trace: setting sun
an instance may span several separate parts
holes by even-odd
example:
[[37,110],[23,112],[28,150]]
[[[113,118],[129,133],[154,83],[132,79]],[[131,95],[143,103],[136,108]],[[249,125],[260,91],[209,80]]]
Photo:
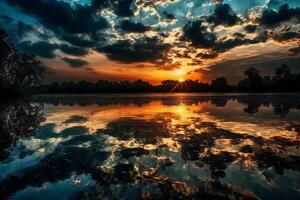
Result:
[[120,199],[129,200],[152,199],[276,199],[300,199],[300,136],[300,0],[94,0],[0,0],[0,199]]

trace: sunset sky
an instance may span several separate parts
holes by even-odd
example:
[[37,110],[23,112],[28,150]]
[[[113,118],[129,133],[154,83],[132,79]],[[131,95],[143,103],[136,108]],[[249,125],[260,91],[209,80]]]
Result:
[[274,69],[284,63],[289,65],[293,71],[300,72],[300,0],[132,0],[8,0],[0,0],[0,26],[6,30],[19,50],[36,54],[46,68],[46,82],[56,81],[83,80],[95,81],[100,79],[111,80],[132,80],[141,79],[157,84],[166,79],[178,80],[183,79],[195,79],[206,82],[220,76],[225,77],[231,84],[244,77],[243,72],[250,67],[257,67],[264,76],[273,73]]

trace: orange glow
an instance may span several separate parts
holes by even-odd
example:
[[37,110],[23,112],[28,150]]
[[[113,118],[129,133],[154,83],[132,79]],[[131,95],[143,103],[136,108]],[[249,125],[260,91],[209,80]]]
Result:
[[[101,79],[115,81],[126,80],[133,81],[140,77],[144,80],[156,85],[160,84],[164,80],[178,80],[181,78],[194,80],[198,80],[204,82],[209,82],[219,76],[210,70],[211,68],[222,63],[237,62],[244,58],[246,59],[260,55],[272,54],[278,52],[282,52],[289,48],[295,47],[295,44],[283,44],[279,45],[274,42],[270,41],[264,44],[255,44],[248,46],[237,47],[227,52],[221,54],[217,57],[213,59],[203,59],[201,63],[194,65],[190,65],[191,61],[188,59],[173,58],[177,62],[181,64],[177,67],[171,68],[165,68],[162,66],[158,66],[152,63],[122,63],[109,60],[104,54],[94,51],[82,58],[90,63],[86,67],[78,68],[71,68],[64,62],[59,59],[49,59],[41,58],[41,61],[48,67],[47,70],[51,73],[46,73],[45,82],[62,81],[77,81],[82,80],[97,81]],[[222,69],[218,69],[221,74],[223,73]],[[267,61],[273,59],[272,55]]]
[[174,70],[174,75],[177,76],[182,76],[186,74],[184,70],[182,69],[178,69]]
[[181,83],[185,81],[184,80],[183,78],[179,78],[179,80],[177,80]]
[[[189,124],[189,126],[197,126],[196,118],[207,123],[213,123],[217,127],[235,133],[257,136],[267,139],[274,137],[283,137],[292,140],[297,140],[294,130],[287,130],[277,121],[273,119],[265,120],[264,124],[256,123],[256,121],[248,121],[250,122],[229,119],[225,120],[210,114],[210,111],[218,112],[220,109],[207,102],[200,102],[196,104],[185,104],[184,96],[178,96],[178,99],[184,99],[177,104],[165,106],[162,101],[154,100],[150,103],[141,106],[133,104],[125,105],[110,105],[100,106],[93,104],[84,107],[78,106],[63,106],[64,112],[59,112],[55,110],[55,106],[51,106],[47,108],[46,112],[51,114],[46,116],[48,120],[43,123],[56,123],[55,131],[59,132],[68,127],[78,126],[78,123],[65,124],[60,122],[64,121],[75,115],[83,116],[89,119],[87,122],[80,122],[80,125],[87,127],[90,133],[93,133],[100,129],[105,128],[109,122],[122,118],[142,118],[146,120],[156,119],[157,120],[165,119],[173,125]],[[234,111],[243,109],[240,103],[233,101],[229,101],[223,109],[224,115],[230,111]],[[225,141],[222,140],[220,144],[216,144],[215,148],[226,146]],[[206,131],[200,127],[193,128],[200,133]]]

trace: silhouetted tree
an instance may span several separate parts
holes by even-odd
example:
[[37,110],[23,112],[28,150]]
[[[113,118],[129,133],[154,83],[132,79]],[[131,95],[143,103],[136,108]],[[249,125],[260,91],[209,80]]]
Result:
[[287,65],[284,64],[282,65],[278,68],[276,68],[275,73],[275,74],[278,79],[287,78],[288,78],[289,74],[290,76],[291,71]]
[[297,90],[297,76],[296,74],[292,74],[290,68],[286,65],[284,64],[279,67],[275,69],[275,75],[273,78],[273,86],[275,90],[284,91],[292,91]]
[[228,91],[230,87],[227,82],[227,80],[223,77],[219,78],[216,78],[218,79],[212,81],[211,86],[212,91],[221,92]]
[[263,78],[260,75],[260,71],[254,68],[251,68],[247,70],[244,73],[244,74],[249,77],[248,78],[250,82],[250,88],[253,90],[263,90],[265,85],[264,84]]
[[24,94],[29,92],[33,88],[39,86],[42,80],[43,69],[40,62],[32,55],[27,54],[18,52],[12,45],[6,33],[2,30],[0,30],[0,47],[1,51],[0,56],[1,56],[0,61],[1,66],[0,67],[0,90],[2,94],[7,96],[14,95]]
[[0,28],[0,65],[2,68],[3,64],[4,61],[6,57],[7,58],[9,54],[13,53],[15,50],[8,36],[4,30]]
[[247,76],[248,76],[248,78],[240,81],[238,84],[238,87],[240,91],[263,91],[265,90],[267,85],[266,80],[260,76],[260,72],[258,69],[254,68],[250,68],[243,73]]
[[151,84],[150,84],[147,82],[140,79],[138,80],[133,82],[132,85],[133,86],[133,90],[137,92],[152,91],[151,86],[152,88]]
[[98,80],[100,81],[96,82],[95,87],[95,92],[99,92],[97,93],[104,92],[108,92],[112,90],[112,83],[108,81],[104,80]]
[[40,88],[40,92],[49,93],[135,93],[158,92],[257,92],[276,91],[280,92],[289,91],[299,91],[300,89],[299,85],[300,81],[300,74],[293,74],[285,64],[278,69],[273,77],[269,76],[261,77],[259,70],[252,68],[246,70],[244,74],[249,77],[238,82],[237,86],[228,84],[226,78],[222,77],[216,79],[211,82],[211,84],[200,82],[196,80],[187,80],[183,82],[172,80],[163,80],[160,85],[155,86],[146,81],[139,79],[135,81],[121,81],[117,82],[115,81],[99,80],[98,82],[94,83],[86,81],[72,82],[67,82],[59,83],[55,82],[49,85],[44,85]]
[[179,82],[178,81],[170,80],[165,80],[161,82],[161,87],[162,91],[167,92],[169,92],[174,91],[175,87],[179,85]]

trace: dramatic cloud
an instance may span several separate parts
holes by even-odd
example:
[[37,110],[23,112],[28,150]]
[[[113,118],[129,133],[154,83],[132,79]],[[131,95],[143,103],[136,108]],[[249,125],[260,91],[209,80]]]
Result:
[[165,17],[165,18],[169,20],[172,20],[176,19],[175,15],[171,13],[169,13],[166,11],[162,13]]
[[197,47],[206,48],[212,47],[215,43],[217,38],[215,34],[208,31],[207,27],[204,26],[202,21],[198,20],[196,21],[190,22],[186,24],[183,28],[183,35],[182,39],[186,40],[191,41],[193,46]]
[[300,19],[300,8],[289,8],[288,4],[285,4],[280,7],[278,11],[270,10],[266,10],[262,13],[262,17],[258,20],[262,25],[269,26],[273,26],[286,21],[293,19],[297,20],[299,23]]
[[234,25],[240,21],[236,14],[228,4],[217,4],[216,8],[213,15],[210,16],[207,21],[216,25],[221,25],[230,26]]
[[121,22],[120,27],[123,31],[127,32],[131,32],[142,33],[150,30],[151,28],[149,26],[145,26],[141,23],[135,23],[129,21],[129,20],[125,20]]
[[20,20],[17,24],[17,34],[21,37],[25,34],[29,32],[33,32],[34,30],[34,28],[30,25],[26,24],[21,21]]
[[60,50],[65,53],[70,55],[77,56],[84,56],[88,54],[88,50],[85,50],[87,49],[77,47],[64,44],[62,45],[60,45]]
[[62,58],[62,60],[63,60],[67,63],[68,63],[70,67],[77,68],[83,67],[84,66],[88,64],[89,63],[85,61],[80,59],[74,59],[66,57]]
[[240,46],[247,44],[249,44],[253,42],[253,41],[249,39],[237,38],[233,38],[235,39],[230,39],[223,41],[217,43],[213,48],[214,51],[219,52],[224,52],[229,50],[235,47]]
[[92,5],[92,9],[93,8],[96,10],[104,8],[107,8],[109,5],[109,0],[93,0],[91,4]]
[[299,46],[294,48],[290,48],[288,51],[293,55],[299,54],[300,52],[300,44]]
[[114,5],[114,9],[117,15],[121,17],[128,17],[133,15],[134,14],[135,6],[133,4],[133,0],[114,0],[112,1]]
[[274,36],[274,40],[281,42],[285,41],[294,40],[300,39],[300,33],[298,32],[282,32],[284,33],[279,33],[279,34]]
[[25,41],[18,44],[19,49],[20,49],[26,52],[40,56],[46,58],[55,58],[56,56],[54,52],[58,45],[50,43],[43,41],[38,42],[34,43],[32,43],[29,41]]
[[[173,75],[188,73],[198,68],[210,68],[216,62],[222,59],[228,54],[234,57],[246,57],[260,51],[260,47],[265,47],[270,44],[276,47],[265,50],[270,52],[277,51],[277,47],[290,58],[299,53],[298,46],[300,39],[300,0],[261,0],[251,1],[229,0],[141,0],[15,0],[0,1],[0,26],[7,31],[15,44],[22,50],[46,58],[60,57],[65,62],[74,67],[83,66],[82,61],[90,59],[90,67],[98,72],[102,71],[117,76],[117,70],[131,69],[142,74],[145,68],[153,70],[161,69],[165,70],[174,70]],[[56,66],[61,60],[55,59],[52,64]],[[156,76],[163,77],[159,71]],[[41,59],[46,61],[51,68],[49,60]],[[229,54],[237,50],[241,52]],[[172,73],[164,72],[171,76]]]
[[7,24],[13,21],[14,20],[10,17],[5,15],[0,15],[0,20],[3,20],[5,24]]
[[62,31],[70,33],[88,33],[97,31],[104,28],[108,27],[108,22],[103,17],[98,15],[95,10],[91,7],[78,5],[74,8],[68,3],[63,1],[49,0],[29,0],[25,1],[21,0],[6,0],[10,5],[15,6],[25,13],[29,14],[34,16],[40,21],[47,27],[53,30],[58,31]]
[[257,29],[257,25],[246,25],[244,28],[247,33],[254,33]]
[[[63,40],[70,43],[70,44],[80,47],[92,47],[96,45],[96,41],[94,41],[90,39],[80,36],[73,34],[65,34],[60,38]],[[87,35],[86,37],[88,37]]]
[[197,54],[197,57],[199,57],[203,59],[212,59],[217,57],[219,55],[215,52],[211,52],[207,53],[201,53]]
[[161,62],[167,58],[166,52],[170,49],[170,45],[161,41],[158,37],[153,37],[151,38],[146,38],[132,42],[128,40],[121,40],[114,44],[97,48],[98,51],[106,54],[109,59],[114,60],[121,62],[127,63],[142,62]]

